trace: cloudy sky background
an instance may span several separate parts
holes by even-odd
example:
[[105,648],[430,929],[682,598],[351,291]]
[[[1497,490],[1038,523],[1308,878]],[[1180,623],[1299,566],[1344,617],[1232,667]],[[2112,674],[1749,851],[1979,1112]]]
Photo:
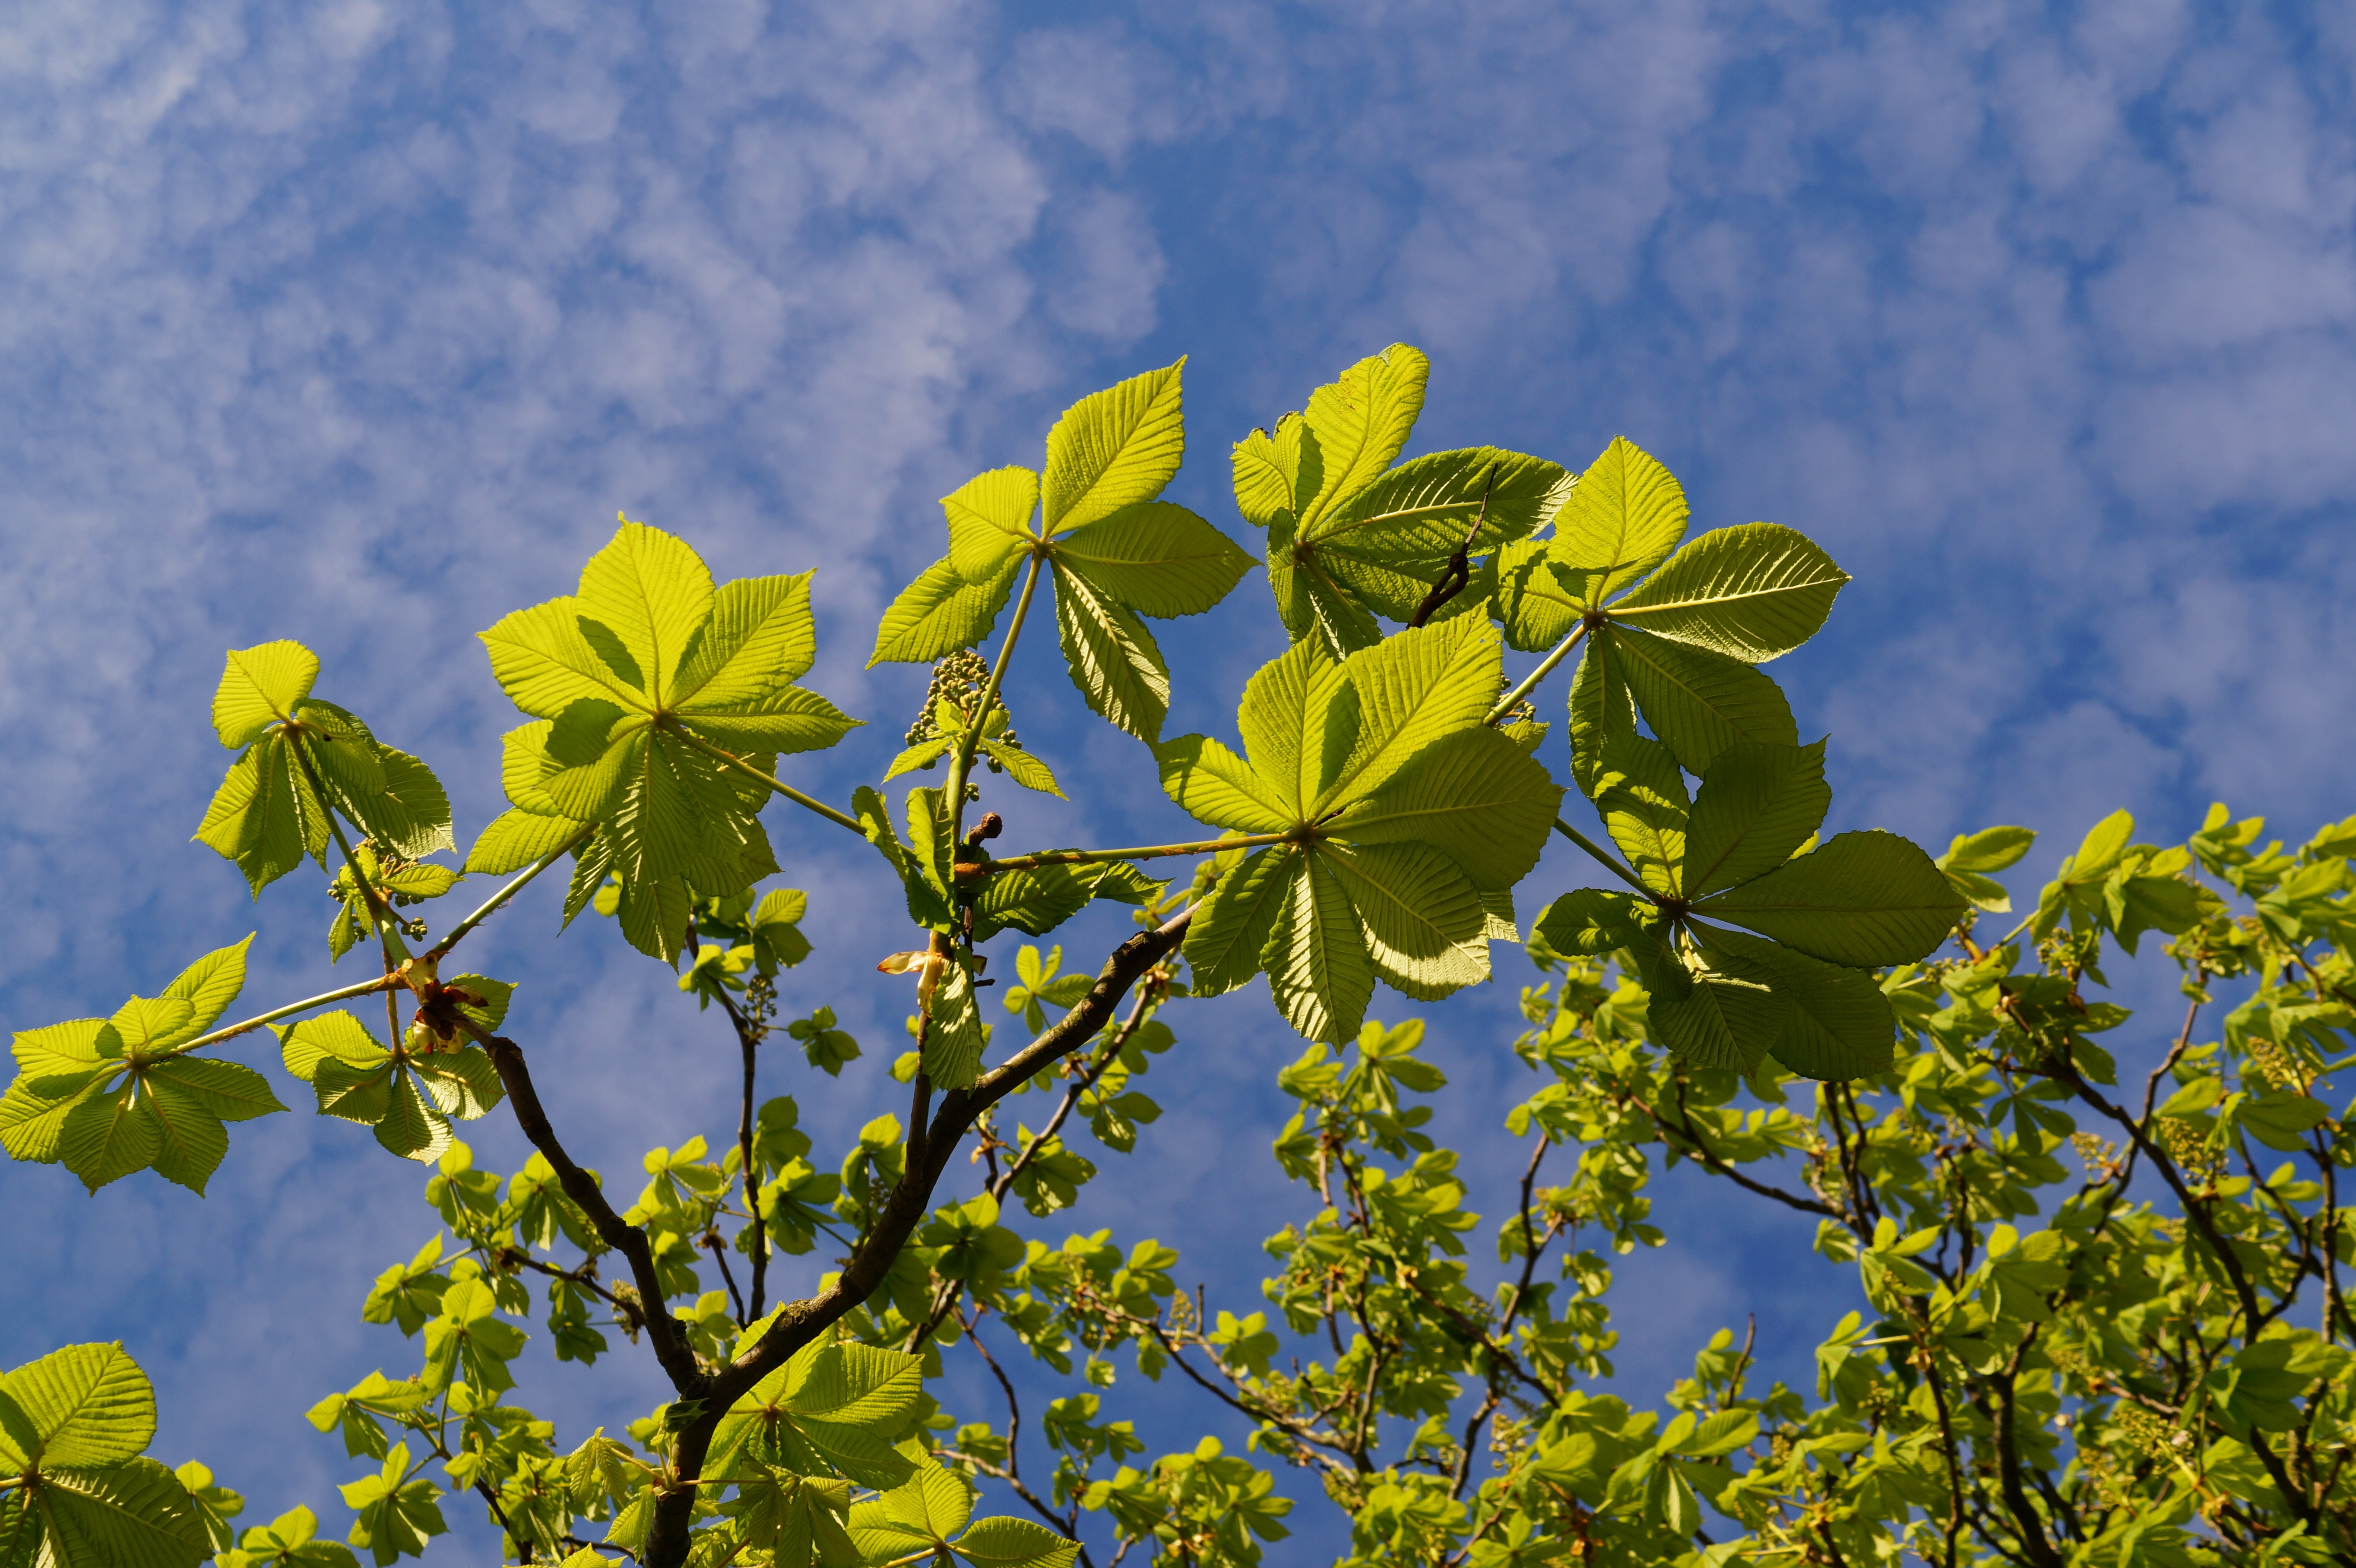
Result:
[[[1193,458],[1170,494],[1236,532],[1225,448],[1356,357],[1404,338],[1435,362],[1418,451],[1486,441],[1580,464],[1624,432],[1683,477],[1699,528],[1766,517],[1807,530],[1857,576],[1824,635],[1775,668],[1809,732],[1832,732],[1836,827],[1884,826],[1929,843],[1998,820],[2048,831],[2019,880],[2032,888],[2094,816],[2125,804],[2164,839],[2220,797],[2297,837],[2350,810],[2356,364],[2356,18],[2332,6],[1719,5],[757,5],[123,4],[0,17],[0,868],[12,899],[0,982],[9,1028],[105,1011],[259,925],[251,1002],[318,988],[326,902],[308,871],[249,903],[234,870],[187,839],[225,762],[205,718],[222,648],[292,635],[323,655],[321,690],[440,769],[468,837],[497,810],[497,734],[514,720],[471,635],[509,609],[565,591],[619,510],[689,537],[723,577],[819,567],[819,689],[873,725],[794,776],[831,797],[880,774],[924,688],[921,670],[862,667],[877,610],[942,547],[937,498],[980,467],[1025,461],[1072,398],[1184,352]],[[201,1453],[267,1517],[302,1499],[343,1531],[331,1484],[356,1473],[299,1412],[376,1366],[406,1373],[416,1347],[357,1321],[368,1279],[433,1232],[417,1170],[307,1111],[243,1127],[208,1200],[143,1177],[90,1198],[59,1168],[0,1168],[0,1366],[74,1339],[123,1338],[158,1381],[166,1459]],[[642,1147],[733,1125],[729,1037],[605,929],[551,942],[547,898],[497,922],[475,957],[525,986],[514,1018],[570,1147],[621,1183]],[[1171,1112],[1073,1220],[1171,1241],[1239,1307],[1257,1298],[1257,1235],[1289,1214],[1265,1146],[1284,1114],[1261,1085],[1298,1045],[1257,996],[1171,1018],[1184,1043],[1151,1081]],[[1796,1294],[1757,1266],[1794,1234],[1675,1179],[1662,1199],[1690,1239],[1623,1271],[1630,1392],[1648,1399],[1720,1323],[1787,1327],[1795,1376],[1845,1287]],[[787,1006],[836,1005],[869,1056],[804,1094],[805,1122],[849,1128],[884,1106],[904,999],[869,966],[902,939],[863,848],[780,805],[767,818],[819,943]],[[1233,692],[1282,641],[1258,578],[1213,614],[1171,626],[1175,731],[1230,727]],[[1505,955],[1500,987],[1431,1010],[1431,1053],[1468,1093],[1454,1131],[1487,1141],[1523,1080],[1507,1052],[1521,961]],[[1142,751],[1081,710],[1044,636],[1016,661],[1016,722],[1066,778],[1149,780]],[[643,1352],[561,1372],[531,1349],[526,1387],[571,1442],[661,1397]],[[1151,796],[991,802],[1020,842],[1133,842],[1183,820]],[[1217,1421],[1162,1392],[1143,1408],[1171,1445]],[[475,1140],[484,1164],[511,1170],[520,1141],[496,1119]],[[1091,966],[1123,929],[1108,915],[1066,935]],[[1525,906],[1587,877],[1550,856]],[[1508,1147],[1470,1161],[1485,1180],[1518,1164]]]

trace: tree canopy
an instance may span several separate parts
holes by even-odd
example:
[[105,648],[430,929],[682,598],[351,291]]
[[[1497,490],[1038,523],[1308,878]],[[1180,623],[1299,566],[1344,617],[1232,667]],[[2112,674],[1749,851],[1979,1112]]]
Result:
[[[1355,1565],[2023,1563],[2034,1568],[2356,1563],[2347,1231],[2336,1176],[2356,1155],[2334,1088],[2356,1020],[2355,816],[2294,844],[2220,805],[2180,844],[2146,843],[2125,811],[2095,824],[2017,923],[2004,881],[2034,835],[1997,825],[1930,852],[1880,829],[1824,835],[1837,752],[1802,736],[1768,665],[1822,628],[1847,576],[1800,531],[1759,521],[1693,532],[1676,478],[1622,437],[1581,468],[1483,445],[1408,457],[1429,365],[1394,344],[1231,450],[1243,540],[1162,496],[1184,456],[1183,359],[1080,400],[1047,431],[1039,467],[996,466],[942,499],[947,550],[883,612],[870,660],[931,666],[925,704],[875,784],[831,805],[785,775],[862,724],[801,683],[817,656],[809,570],[718,583],[686,539],[626,518],[567,595],[511,613],[480,637],[518,717],[498,759],[509,806],[465,850],[434,770],[320,696],[321,661],[288,640],[228,653],[210,719],[231,762],[197,832],[254,891],[314,865],[332,895],[328,961],[362,954],[363,977],[238,1018],[251,935],[109,1014],[16,1030],[0,1144],[91,1189],[150,1174],[202,1196],[238,1123],[308,1100],[423,1169],[428,1241],[378,1275],[360,1313],[402,1337],[409,1371],[326,1393],[310,1422],[351,1461],[342,1542],[305,1507],[261,1526],[205,1466],[153,1460],[154,1392],[123,1345],[70,1345],[0,1376],[0,1565],[393,1564],[449,1531],[445,1504],[482,1508],[511,1562],[799,1568],[1258,1563],[1312,1508],[1335,1509]],[[549,870],[565,877],[563,906],[670,969],[743,1068],[737,1103],[610,1183],[552,1124],[508,1016],[515,979],[460,971],[466,939]],[[1204,1283],[1152,1236],[1058,1232],[1083,1188],[1153,1132],[1194,1031],[1261,980],[1301,1052],[1269,1067],[1294,1109],[1271,1147],[1298,1210],[1272,1218],[1266,1280]],[[1652,1221],[1651,1183],[1687,1163],[1741,1203],[1813,1219],[1812,1259],[1856,1284],[1796,1385],[1769,1375],[1754,1338],[1719,1331],[1671,1388],[1642,1394],[1613,1376],[1612,1258],[1672,1242]],[[908,990],[910,1049],[884,1063],[809,997],[810,899],[781,884],[779,839],[851,832],[912,934],[875,966]],[[1409,1008],[1493,980],[1500,962],[1521,981],[1523,1094],[1485,1110],[1524,1148],[1519,1180],[1483,1192],[1431,1130],[1447,1082]],[[1236,692],[1232,733],[1164,735],[1174,671],[1148,623],[1204,613],[1263,571],[1288,646]],[[1003,691],[1012,651],[1047,604],[1076,699],[1138,746],[1126,776],[1065,776],[1020,741]],[[650,1354],[673,1392],[658,1409],[564,1435],[524,1404],[519,1358],[542,1334],[561,1362]],[[1000,784],[1048,795],[1163,792],[1169,842],[1001,852]],[[778,1076],[889,1072],[909,1105],[858,1127],[808,1125]],[[1122,1404],[1132,1378],[1184,1384],[1250,1441],[1162,1445]],[[2180,972],[2181,1020],[2132,1018],[2105,971],[2140,959]],[[1096,901],[1127,905],[1138,929],[1092,969],[1052,939]],[[477,1168],[461,1124],[510,1115],[535,1151],[512,1172]],[[1581,849],[1601,886],[1533,886],[1550,835]],[[973,1357],[1003,1403],[960,1409],[941,1380],[947,1357]],[[771,1288],[779,1256],[825,1264],[807,1296]]]

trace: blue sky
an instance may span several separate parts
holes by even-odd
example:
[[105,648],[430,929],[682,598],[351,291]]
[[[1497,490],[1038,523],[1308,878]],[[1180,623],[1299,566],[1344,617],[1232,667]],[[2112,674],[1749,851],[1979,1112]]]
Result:
[[[259,924],[252,999],[296,996],[324,973],[318,884],[295,875],[251,907],[232,869],[186,840],[225,761],[204,720],[223,647],[294,635],[326,658],[321,689],[440,769],[468,835],[497,810],[496,736],[512,719],[471,635],[507,609],[565,591],[619,510],[689,537],[723,576],[819,567],[819,689],[873,725],[797,776],[834,796],[880,773],[923,688],[921,671],[862,668],[877,609],[941,549],[937,497],[979,468],[1025,460],[1069,400],[1185,352],[1193,458],[1171,493],[1231,530],[1225,445],[1360,356],[1404,338],[1436,366],[1416,451],[1486,441],[1580,464],[1622,432],[1684,478],[1698,528],[1767,518],[1808,531],[1856,575],[1826,634],[1773,672],[1832,751],[1837,826],[1885,826],[1929,843],[2000,819],[2047,829],[2026,883],[2115,805],[2176,837],[2217,796],[2299,836],[2350,810],[2356,377],[2356,14],[2335,6],[1687,5],[984,5],[125,4],[19,8],[0,23],[0,864],[13,903],[0,978],[9,1028],[100,1012]],[[356,1320],[367,1279],[432,1232],[414,1170],[307,1112],[247,1126],[208,1200],[144,1179],[88,1198],[59,1169],[1,1168],[0,1365],[74,1339],[123,1337],[158,1380],[170,1458],[203,1448],[264,1516],[303,1498],[340,1529],[336,1445],[297,1424],[303,1407],[415,1349]],[[728,1120],[726,1036],[603,930],[552,943],[550,907],[521,907],[485,937],[569,1141],[605,1169]],[[1248,1299],[1258,1259],[1198,1221],[1213,1171],[1245,1170],[1243,1204],[1280,1201],[1265,1147],[1281,1115],[1253,1089],[1294,1046],[1260,1000],[1173,1019],[1191,1054],[1156,1074],[1172,1113],[1080,1219],[1172,1240]],[[835,1005],[870,1049],[862,1069],[805,1094],[805,1122],[873,1115],[905,1001],[868,966],[902,940],[866,862],[774,808],[769,820],[820,939],[788,1002]],[[1795,1310],[1755,1284],[1733,1214],[1671,1184],[1694,1241],[1629,1265],[1630,1369],[1656,1387],[1719,1323]],[[1180,672],[1172,730],[1226,728],[1232,692],[1280,640],[1258,580],[1163,639]],[[1017,661],[1016,721],[1066,776],[1145,780],[1140,750],[1081,712],[1044,643]],[[1512,958],[1500,987],[1428,1011],[1477,1138],[1514,1094]],[[1007,807],[1017,840],[1123,842],[1173,824],[1156,798],[1098,796],[1071,808]],[[626,1354],[616,1377],[535,1376],[569,1433],[642,1413],[658,1391]],[[1586,879],[1550,857],[1524,901]],[[485,1124],[483,1162],[511,1169],[514,1136]]]

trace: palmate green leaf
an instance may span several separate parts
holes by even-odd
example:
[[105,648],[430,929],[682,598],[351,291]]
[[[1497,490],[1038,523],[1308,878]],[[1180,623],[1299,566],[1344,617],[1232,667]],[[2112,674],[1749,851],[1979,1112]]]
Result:
[[[756,816],[766,792],[689,745],[681,731],[739,754],[756,772],[767,772],[778,752],[829,747],[856,724],[823,699],[792,685],[814,656],[807,575],[744,580],[715,589],[701,561],[683,540],[628,521],[584,569],[580,593],[514,613],[483,635],[496,675],[520,708],[551,722],[523,727],[506,737],[502,782],[518,810],[564,822],[564,829],[505,816],[475,853],[483,869],[527,865],[594,824],[597,837],[582,848],[565,908],[568,923],[611,875],[619,881],[616,908],[624,934],[641,950],[675,965],[690,910],[698,899],[732,895],[776,869],[775,857]],[[396,1090],[394,1114],[407,1121],[411,1108]]]
[[1070,1568],[1077,1554],[1077,1544],[1031,1520],[1001,1516],[974,1521],[949,1545],[957,1557],[980,1568]]
[[1515,940],[1509,888],[1537,862],[1561,793],[1518,744],[1482,723],[1502,683],[1497,635],[1483,618],[1472,617],[1410,630],[1340,662],[1316,639],[1299,642],[1248,681],[1238,719],[1247,751],[1242,758],[1205,737],[1183,737],[1156,749],[1167,793],[1208,825],[1250,833],[1297,832],[1305,847],[1258,851],[1229,869],[1191,923],[1185,949],[1197,995],[1231,989],[1267,969],[1280,1012],[1312,1039],[1355,1031],[1376,975],[1411,997],[1434,997],[1488,977],[1487,940]]
[[357,1560],[348,1548],[340,1542],[316,1540],[317,1520],[309,1509],[298,1506],[264,1527],[257,1526],[245,1531],[240,1549],[248,1555],[247,1568],[285,1564],[299,1568],[357,1568]]
[[471,873],[502,875],[520,869],[565,846],[589,826],[586,822],[560,816],[547,816],[519,808],[508,810],[487,825],[468,851],[464,869]]
[[1632,734],[1616,737],[1608,746],[1598,773],[1596,805],[1608,832],[1648,888],[1665,897],[1680,894],[1691,805],[1680,771],[1666,746]]
[[1355,591],[1338,580],[1313,549],[1296,547],[1290,521],[1281,518],[1270,531],[1268,548],[1268,571],[1281,621],[1293,640],[1314,639],[1335,658],[1377,645],[1382,639],[1381,628]]
[[142,1457],[93,1468],[61,1468],[46,1472],[35,1505],[43,1515],[42,1563],[60,1568],[191,1568],[211,1551],[204,1519],[176,1476],[160,1463]]
[[[497,1104],[504,1090],[487,1054],[472,1044],[455,1051],[414,1052],[408,1047],[421,1037],[414,1029],[399,1056],[387,1048],[351,1013],[340,1009],[303,1020],[281,1032],[282,1059],[288,1072],[314,1087],[319,1113],[369,1126],[387,1151],[423,1163],[437,1160],[454,1138],[449,1117],[477,1118]],[[456,977],[452,984],[487,996],[498,1005],[492,1009],[465,1008],[487,1027],[495,1027],[505,998],[498,983],[470,976]]]
[[1302,855],[1294,861],[1282,902],[1261,955],[1278,1009],[1302,1038],[1336,1044],[1355,1037],[1370,999],[1376,970],[1361,931],[1359,917],[1340,878],[1321,855]]
[[1330,872],[1346,894],[1358,923],[1364,948],[1377,976],[1401,993],[1419,1000],[1436,1000],[1489,977],[1485,911],[1476,890],[1451,859],[1421,843],[1398,842],[1361,846],[1321,845],[1310,854],[1315,866]]
[[1655,458],[1623,438],[1616,437],[1579,478],[1558,515],[1549,557],[1561,568],[1560,583],[1574,603],[1583,608],[1595,608],[1666,559],[1683,538],[1689,514],[1681,485]]
[[1912,963],[1925,956],[1944,942],[1966,905],[1920,848],[1902,837],[1878,829],[1838,835],[1815,850],[1742,885],[1701,901],[1696,912],[1759,932],[1796,951],[1828,963],[1857,967]]
[[275,731],[253,741],[231,765],[193,837],[238,865],[257,901],[262,888],[298,866],[306,854],[316,857],[324,853],[330,837],[325,812],[292,758],[290,740]]
[[1288,902],[1301,852],[1296,848],[1287,846],[1257,849],[1226,873],[1194,914],[1182,949],[1190,969],[1190,992],[1196,996],[1214,996],[1241,987],[1259,973],[1261,956]]
[[727,713],[770,697],[806,673],[815,659],[815,627],[809,606],[812,571],[797,574],[740,579],[721,586],[712,595],[709,615],[689,645],[675,679],[671,704],[683,713]]
[[1082,576],[1103,595],[1146,615],[1167,618],[1197,614],[1217,604],[1256,562],[1223,534],[1185,507],[1165,502],[1145,500],[1075,530],[1058,540],[1054,552],[1055,562]]
[[1669,639],[1698,645],[1749,664],[1768,661],[1800,645],[1821,628],[1841,587],[1850,581],[1821,549],[1794,530],[1774,524],[1754,523],[1713,531],[1689,542],[1641,585],[1610,607],[1613,617]]
[[338,1487],[346,1504],[359,1515],[348,1536],[354,1545],[369,1552],[379,1568],[387,1568],[402,1555],[421,1555],[429,1538],[447,1532],[448,1528],[438,1507],[439,1489],[422,1478],[402,1480],[410,1467],[406,1444],[395,1444],[387,1455],[381,1474]]
[[1570,634],[1580,620],[1587,607],[1562,581],[1563,573],[1551,560],[1552,539],[1522,539],[1505,543],[1491,560],[1495,580],[1494,610],[1507,645],[1521,651],[1547,651]]
[[1790,1071],[1818,1080],[1846,1081],[1890,1070],[1897,1025],[1890,1004],[1869,972],[1821,962],[1783,946],[1739,933],[1696,925],[1695,933],[1714,965],[1767,986],[1776,1008],[1771,1032],[1762,1037],[1763,1049]]
[[1234,446],[1232,455],[1233,489],[1240,513],[1254,526],[1265,529],[1290,523],[1323,487],[1323,463],[1318,443],[1301,414],[1295,412],[1282,416],[1273,432],[1257,429]]
[[1689,897],[1697,898],[1751,880],[1782,864],[1820,827],[1830,801],[1830,790],[1824,778],[1824,741],[1804,748],[1743,741],[1725,748],[1711,762],[1693,805],[1687,840],[1685,882]]
[[1293,825],[1297,807],[1269,797],[1277,792],[1252,766],[1216,741],[1205,736],[1188,735],[1155,745],[1154,752],[1163,788],[1171,799],[1200,822],[1251,834],[1281,832]]
[[1680,766],[1699,775],[1723,748],[1745,741],[1795,745],[1798,733],[1786,699],[1773,681],[1750,666],[1711,651],[1670,642],[1614,624],[1590,635],[1585,657],[1611,662],[1653,732],[1674,752]]
[[13,1475],[36,1467],[104,1467],[142,1454],[155,1435],[156,1416],[153,1389],[145,1374],[118,1343],[67,1346],[0,1375],[0,1470]]
[[1362,595],[1376,611],[1398,621],[1408,618],[1440,571],[1461,547],[1479,557],[1527,535],[1552,517],[1568,494],[1569,479],[1558,464],[1488,446],[1430,453],[1381,475],[1294,535],[1344,573],[1341,560],[1359,561],[1394,575],[1399,586]]
[[843,1520],[851,1503],[849,1483],[799,1476],[749,1461],[735,1473],[736,1495],[722,1510],[734,1519],[738,1539],[767,1554],[771,1568],[855,1568],[863,1560],[847,1532]]
[[1138,616],[1094,581],[1068,567],[1059,556],[1054,567],[1059,640],[1072,680],[1091,709],[1114,725],[1151,743],[1158,740],[1161,724],[1167,711],[1170,688],[1167,667],[1153,637]]
[[1364,358],[1311,394],[1303,421],[1303,433],[1316,443],[1317,485],[1294,510],[1298,522],[1306,528],[1389,467],[1404,446],[1422,409],[1430,364],[1419,349],[1396,343],[1376,355]]
[[1580,889],[1559,896],[1536,923],[1535,932],[1556,953],[1601,956],[1628,946],[1637,940],[1644,924],[1655,916],[1655,906],[1633,894],[1596,889]]
[[1073,530],[1157,496],[1182,464],[1183,449],[1182,357],[1173,365],[1140,375],[1085,398],[1065,411],[1049,432],[1041,489],[1044,530],[1051,536]]
[[723,1477],[738,1474],[746,1460],[817,1476],[833,1468],[858,1484],[885,1490],[906,1483],[916,1472],[916,1464],[892,1447],[915,1413],[921,1390],[921,1359],[868,1345],[810,1345],[739,1399],[715,1428],[704,1474]]
[[921,1051],[923,1069],[937,1089],[953,1090],[970,1086],[980,1077],[986,1041],[970,975],[954,963],[935,990],[926,1016],[926,1028]]
[[308,694],[321,667],[316,655],[297,642],[279,641],[229,652],[213,702],[212,720],[224,748],[243,749],[271,727],[290,718],[296,704]]
[[[1486,620],[1471,617],[1405,631],[1344,662],[1344,686],[1333,693],[1324,718],[1320,774],[1323,784],[1311,797],[1311,814],[1319,816],[1362,800],[1399,772],[1427,746],[1449,733],[1478,724],[1504,687],[1498,637]],[[1335,739],[1346,730],[1350,740],[1336,766],[1328,760],[1336,750]]]
[[576,602],[583,636],[610,670],[659,708],[674,699],[674,677],[690,645],[702,632],[715,596],[712,577],[700,558],[683,541],[660,530],[631,523],[625,516],[614,539],[584,566]]
[[135,1070],[110,1092],[79,1100],[58,1125],[57,1157],[92,1190],[151,1166],[161,1175],[200,1194],[228,1149],[224,1119],[243,1119],[283,1108],[260,1075],[230,1062],[183,1059]]

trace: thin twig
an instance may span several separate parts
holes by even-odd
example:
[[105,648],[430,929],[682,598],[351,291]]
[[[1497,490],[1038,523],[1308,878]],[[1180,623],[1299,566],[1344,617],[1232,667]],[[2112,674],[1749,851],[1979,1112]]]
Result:
[[1621,861],[1558,816],[1554,824],[1556,830],[1579,846],[1649,901],[1657,902],[1657,895]]

